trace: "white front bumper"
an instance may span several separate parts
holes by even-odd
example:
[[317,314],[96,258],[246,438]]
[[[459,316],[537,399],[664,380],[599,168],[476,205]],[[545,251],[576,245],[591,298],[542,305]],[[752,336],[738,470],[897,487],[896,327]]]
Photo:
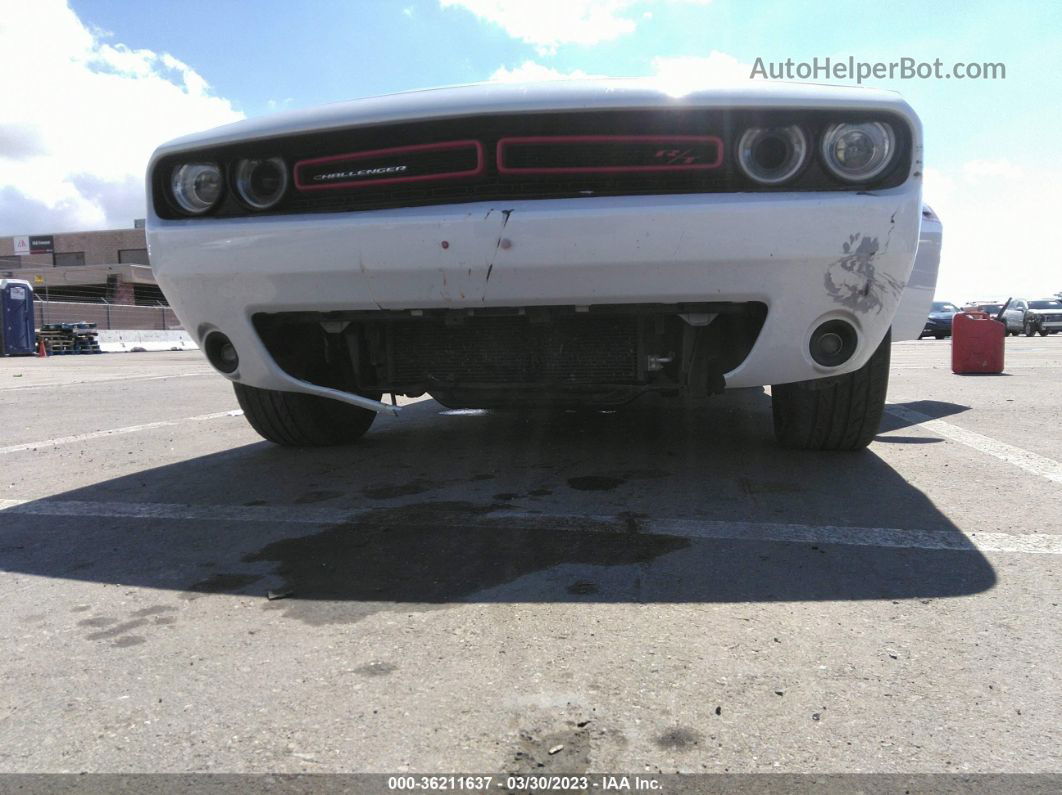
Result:
[[[729,387],[745,387],[805,380],[855,370],[867,360],[890,326],[914,262],[920,229],[921,182],[915,177],[899,188],[879,192],[715,194],[617,197],[481,203],[360,212],[219,220],[149,221],[150,256],[159,282],[187,329],[198,338],[212,328],[228,334],[240,355],[240,369],[231,378],[259,387],[325,393],[282,372],[267,353],[252,326],[251,317],[258,312],[501,307],[717,301],[760,301],[769,307],[765,324],[747,360],[725,377]],[[815,364],[807,350],[808,337],[816,326],[833,317],[849,320],[860,333],[858,351],[844,366],[828,369]]]

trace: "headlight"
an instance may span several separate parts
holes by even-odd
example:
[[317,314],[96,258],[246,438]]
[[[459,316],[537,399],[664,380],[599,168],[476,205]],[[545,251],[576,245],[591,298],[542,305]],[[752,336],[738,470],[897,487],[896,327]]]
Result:
[[249,159],[241,160],[236,167],[235,180],[236,189],[242,200],[254,209],[263,210],[276,205],[284,195],[288,183],[287,168],[282,158],[276,157],[262,160]]
[[858,124],[840,123],[828,127],[822,139],[822,151],[827,167],[838,177],[849,182],[865,182],[877,176],[885,170],[891,161],[895,150],[895,136],[890,125],[879,122],[867,122]]
[[803,167],[807,153],[807,145],[804,133],[798,126],[770,128],[749,128],[743,133],[738,146],[738,160],[743,171],[756,182],[767,185],[781,184],[793,177]]
[[185,212],[192,214],[201,214],[209,210],[216,204],[222,193],[223,182],[219,166],[214,163],[187,163],[174,168],[171,179],[171,189],[174,199]]

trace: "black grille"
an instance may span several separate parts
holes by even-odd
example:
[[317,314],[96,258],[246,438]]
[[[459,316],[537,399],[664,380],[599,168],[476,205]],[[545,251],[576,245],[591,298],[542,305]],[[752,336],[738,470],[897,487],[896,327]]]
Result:
[[433,144],[387,148],[305,160],[294,165],[295,187],[297,191],[362,189],[368,187],[467,178],[479,175],[484,167],[482,145],[477,141],[458,141]]
[[718,168],[723,161],[722,140],[714,136],[609,136],[548,136],[525,138],[503,138],[497,144],[497,169],[504,175],[615,174],[693,172]]
[[387,354],[390,383],[453,385],[484,384],[623,384],[636,382],[638,374],[638,319],[634,317],[566,318],[547,323],[535,323],[524,317],[487,317],[471,319],[464,325],[449,326],[428,322],[409,321],[388,324]]
[[[185,217],[170,199],[168,183],[174,167],[191,160],[220,162],[229,185],[218,207],[204,217],[237,217],[251,215],[348,211],[463,202],[603,196],[787,190],[832,191],[893,187],[902,183],[910,170],[910,132],[904,120],[891,114],[785,110],[656,110],[505,114],[358,127],[227,145],[160,158],[153,176],[153,201],[160,218]],[[841,118],[847,121],[888,121],[898,135],[898,152],[891,167],[870,185],[851,186],[832,177],[815,155],[794,181],[778,187],[763,186],[748,179],[735,164],[733,149],[746,127],[799,124],[814,143],[827,125]],[[367,171],[407,166],[406,170],[364,174],[326,180],[337,187],[327,190],[299,190],[293,177],[286,196],[270,210],[254,211],[240,203],[230,181],[236,162],[243,158],[263,158],[282,156],[291,169],[297,162],[307,167],[294,175],[303,186],[322,173]],[[474,142],[483,155],[477,168],[472,166],[472,147],[445,149],[438,145]],[[612,138],[612,144],[574,146],[571,138]],[[568,138],[568,143],[542,141],[536,146],[526,145],[526,139]],[[514,139],[525,139],[519,147],[503,144]],[[503,143],[502,169],[498,161],[499,143]],[[430,177],[403,181],[402,176]],[[433,178],[457,173],[457,178]]]

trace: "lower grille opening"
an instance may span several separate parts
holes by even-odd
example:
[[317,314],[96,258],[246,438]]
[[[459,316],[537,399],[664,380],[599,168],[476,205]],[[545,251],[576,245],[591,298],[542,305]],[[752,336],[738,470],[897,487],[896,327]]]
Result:
[[616,405],[650,391],[674,395],[702,396],[723,390],[723,374],[739,365],[752,349],[767,314],[764,304],[716,302],[673,305],[625,305],[436,310],[264,313],[253,318],[262,341],[279,366],[291,375],[327,387],[365,393],[390,392],[413,397],[428,393],[447,406],[476,408],[526,404]]

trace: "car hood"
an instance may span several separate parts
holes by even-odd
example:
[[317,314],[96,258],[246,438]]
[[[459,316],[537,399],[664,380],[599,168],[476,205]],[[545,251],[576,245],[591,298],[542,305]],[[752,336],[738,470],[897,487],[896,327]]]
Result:
[[176,139],[159,147],[155,156],[201,147],[343,127],[435,118],[451,118],[481,114],[582,110],[757,107],[892,111],[906,118],[913,129],[916,149],[921,145],[920,121],[904,100],[894,92],[868,88],[748,80],[730,85],[678,85],[657,79],[608,79],[547,81],[536,83],[486,83],[406,92],[257,117]]
[[1045,309],[1038,309],[1030,308],[1025,311],[1029,314],[1040,315],[1062,314],[1062,306],[1057,308]]

